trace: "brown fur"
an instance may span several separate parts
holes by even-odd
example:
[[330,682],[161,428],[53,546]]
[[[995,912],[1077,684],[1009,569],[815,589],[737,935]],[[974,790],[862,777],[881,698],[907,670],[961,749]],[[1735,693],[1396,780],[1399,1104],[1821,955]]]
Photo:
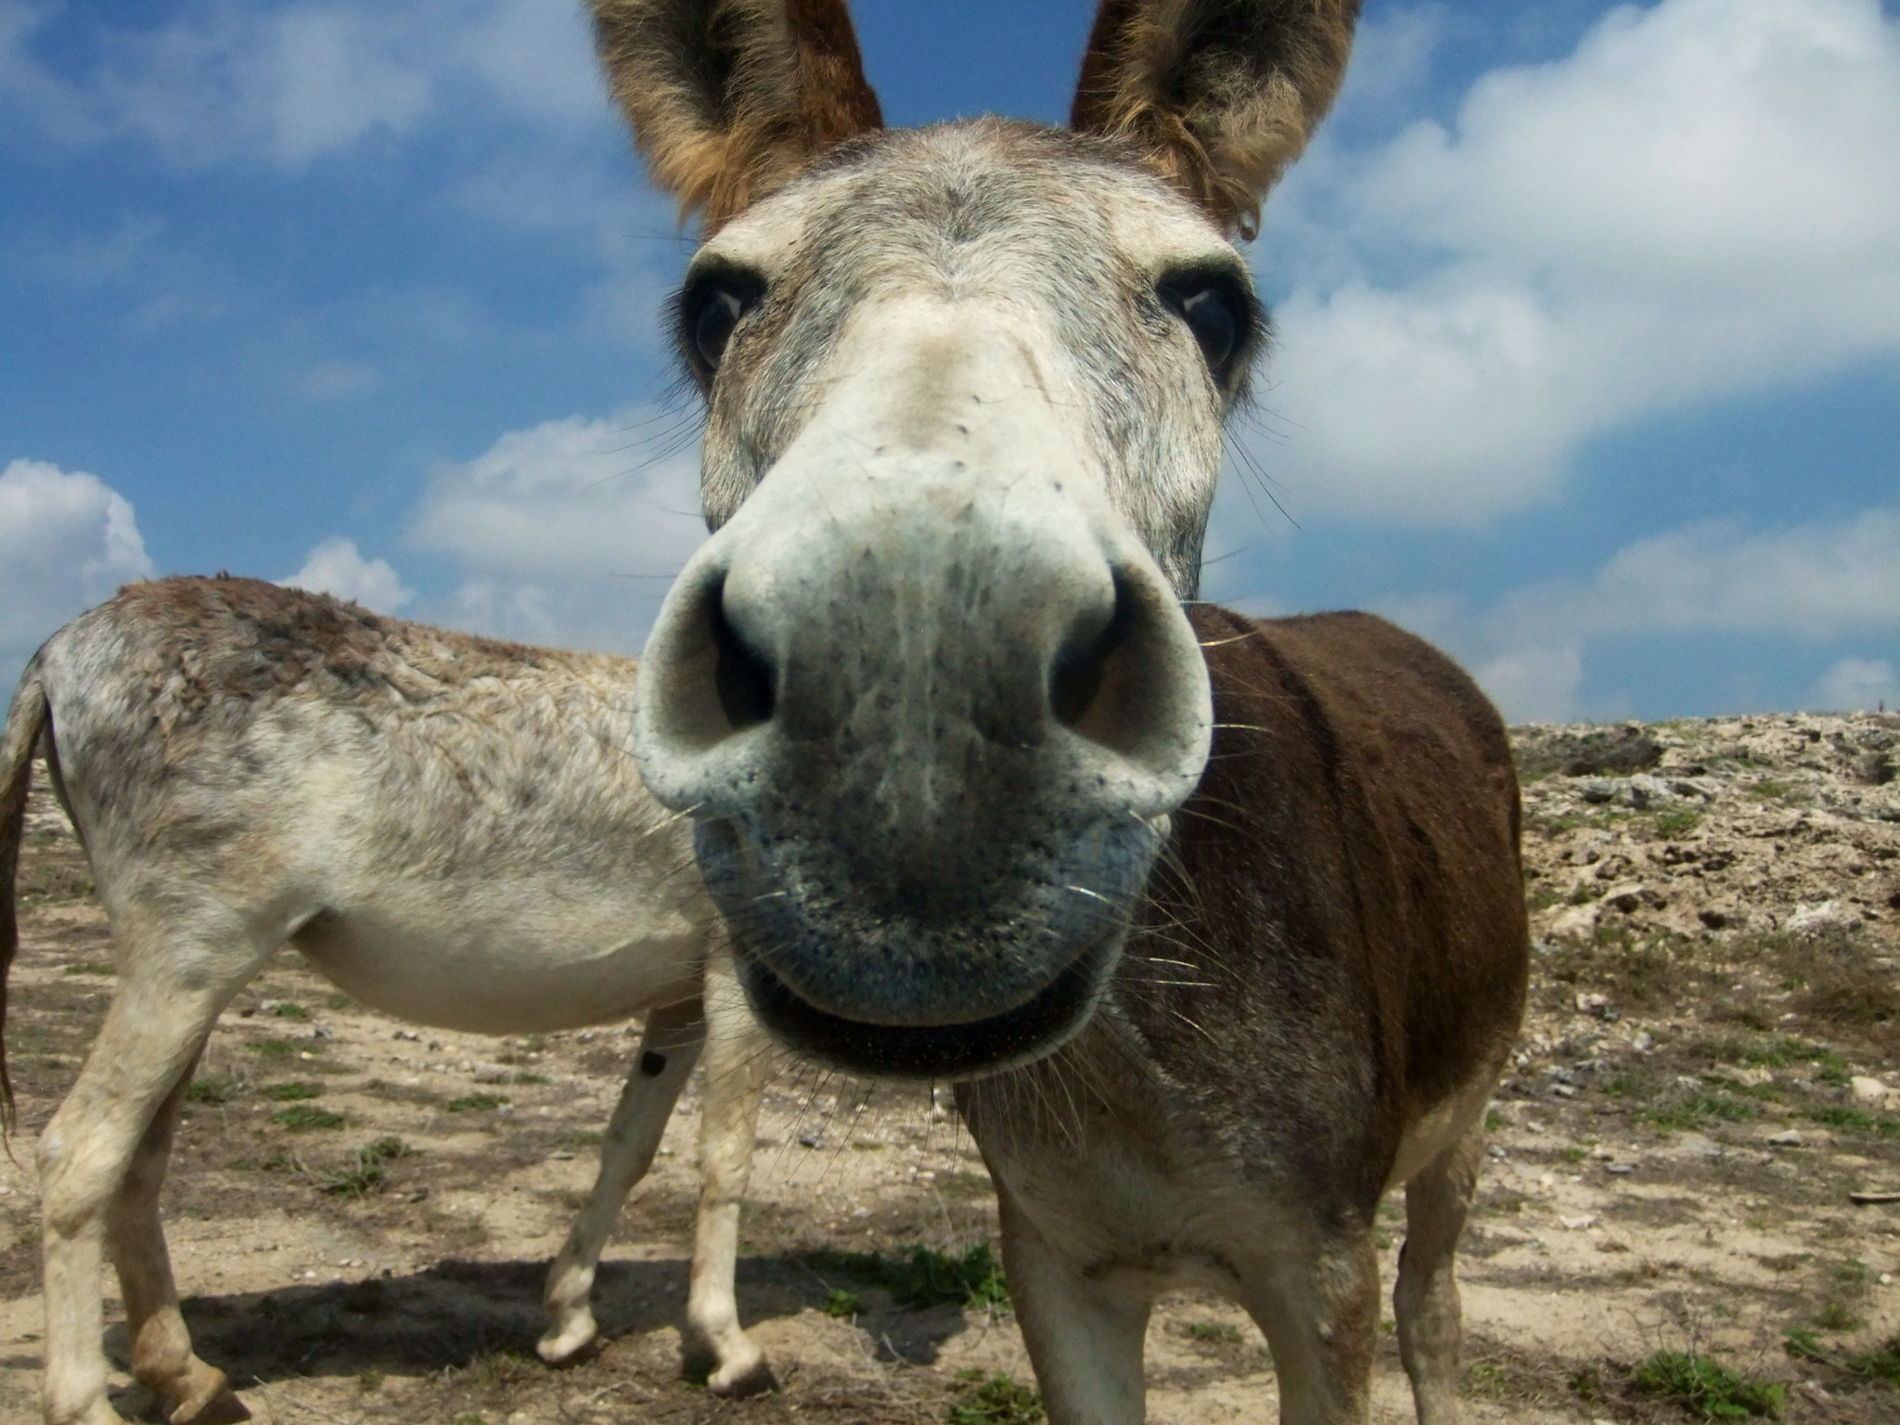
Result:
[[1377,1310],[1372,1235],[1379,1201],[1397,1178],[1407,1182],[1408,1228],[1397,1299],[1399,1336],[1425,1425],[1455,1420],[1458,1322],[1451,1261],[1476,1177],[1484,1103],[1504,1067],[1523,1012],[1529,956],[1520,864],[1518,787],[1503,724],[1476,686],[1442,654],[1377,617],[1353,613],[1261,621],[1204,604],[1189,611],[1209,664],[1218,730],[1201,787],[1175,815],[1169,854],[1152,878],[1111,989],[1091,1026],[1066,1048],[1035,1066],[959,1087],[959,1103],[996,1180],[1004,1211],[1004,1250],[1028,1344],[1054,1425],[1139,1420],[1141,1327],[1156,1294],[1183,1285],[1210,1286],[1239,1300],[1266,1330],[1282,1380],[1283,1421],[1363,1422]]
[[598,47],[616,97],[628,116],[658,185],[677,194],[683,217],[702,209],[709,233],[757,199],[786,183],[824,150],[849,137],[882,126],[877,98],[865,79],[853,30],[843,0],[593,0]]
[[1361,0],[1103,0],[1084,59],[1071,122],[1080,131],[1123,136],[1141,145],[1155,167],[1176,182],[1226,230],[1252,237],[1258,229],[1260,199],[1303,148],[1339,91]]
[[[1151,887],[1147,913],[1155,923],[1188,922],[1218,950],[1218,970],[1251,1004],[1264,1041],[1275,1039],[1290,1012],[1311,1023],[1299,1037],[1299,1058],[1311,1064],[1323,1036],[1322,1079],[1363,1085],[1352,1114],[1312,1121],[1308,1142],[1365,1136],[1340,1162],[1354,1182],[1355,1205],[1368,1212],[1387,1179],[1402,1131],[1479,1073],[1495,1072],[1521,1018],[1528,964],[1528,929],[1520,876],[1518,788],[1505,730],[1494,709],[1465,674],[1434,648],[1372,615],[1347,613],[1262,621],[1203,604],[1189,615],[1207,650],[1217,710],[1215,744],[1200,790],[1177,817],[1173,859]],[[1160,1058],[1197,1060],[1191,1074],[1231,1078],[1244,1059],[1227,1043],[1219,1055],[1166,1016],[1154,1016],[1148,1030]],[[1247,1093],[1290,1098],[1275,1113],[1302,1117],[1301,1094],[1289,1091],[1293,1064],[1251,1063]],[[1198,1018],[1190,995],[1174,1006]],[[1315,1099],[1336,1097],[1315,1081]]]

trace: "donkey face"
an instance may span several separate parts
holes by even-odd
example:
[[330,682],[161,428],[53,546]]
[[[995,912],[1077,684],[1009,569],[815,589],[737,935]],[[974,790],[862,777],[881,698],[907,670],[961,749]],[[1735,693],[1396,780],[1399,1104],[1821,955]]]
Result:
[[[656,624],[643,670],[637,745],[652,792],[697,817],[700,869],[733,930],[745,985],[764,1023],[799,1048],[853,1069],[927,1076],[974,1072],[1047,1051],[1085,1020],[1110,970],[1171,812],[1195,787],[1207,755],[1210,711],[1205,665],[1179,604],[1193,594],[1225,415],[1265,334],[1245,267],[1227,237],[1330,99],[1345,55],[1348,4],[1106,4],[1085,67],[1077,133],[993,121],[884,133],[843,13],[831,0],[595,0],[604,56],[657,175],[706,212],[713,233],[694,260],[676,306],[681,350],[709,401],[702,491],[713,538],[683,571]],[[1330,35],[1337,64],[1310,62]]]

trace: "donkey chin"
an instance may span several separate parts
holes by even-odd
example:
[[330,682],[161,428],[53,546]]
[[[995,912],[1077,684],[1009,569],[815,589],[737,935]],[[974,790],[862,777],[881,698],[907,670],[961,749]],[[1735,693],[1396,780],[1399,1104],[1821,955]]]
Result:
[[762,1024],[794,1052],[850,1072],[888,1078],[952,1080],[1010,1068],[1053,1051],[1087,1024],[1118,962],[1130,915],[1158,850],[1159,832],[1150,821],[1096,822],[1024,854],[996,854],[994,842],[939,847],[926,878],[892,874],[891,856],[841,853],[832,837],[766,835],[747,818],[713,818],[698,823],[697,848],[700,872],[732,931],[733,951],[751,1008]]

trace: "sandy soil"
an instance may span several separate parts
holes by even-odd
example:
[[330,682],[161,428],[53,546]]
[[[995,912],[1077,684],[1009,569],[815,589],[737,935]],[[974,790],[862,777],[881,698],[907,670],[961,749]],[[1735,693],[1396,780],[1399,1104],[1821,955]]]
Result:
[[[1879,1379],[1900,1330],[1900,1205],[1854,1204],[1852,1192],[1900,1188],[1900,796],[1890,777],[1900,720],[1783,718],[1676,724],[1605,737],[1577,729],[1526,729],[1528,887],[1538,926],[1533,1006],[1519,1060],[1492,1113],[1492,1156],[1464,1253],[1469,1418],[1482,1423],[1695,1419],[1680,1400],[1643,1391],[1634,1375],[1655,1352],[1692,1350],[1785,1388],[1784,1420],[1900,1423],[1900,1385]],[[676,1320],[684,1295],[696,1109],[689,1093],[653,1173],[626,1209],[597,1293],[606,1346],[589,1362],[555,1373],[534,1359],[540,1279],[592,1174],[593,1148],[636,1042],[631,1029],[499,1040],[412,1029],[357,1010],[288,955],[239,998],[210,1044],[166,1190],[170,1241],[200,1352],[239,1379],[258,1419],[292,1425],[373,1422],[813,1421],[1033,1423],[1035,1409],[978,1394],[981,1379],[1031,1376],[1007,1307],[904,1306],[839,1251],[903,1260],[917,1247],[958,1254],[995,1236],[988,1181],[966,1135],[920,1092],[874,1094],[810,1075],[775,1084],[764,1120],[739,1282],[742,1313],[779,1368],[780,1392],[722,1403],[682,1377]],[[76,846],[51,808],[36,798],[22,876],[23,940],[7,1034],[23,1119],[0,1173],[0,1421],[34,1420],[40,1338],[34,1138],[70,1082],[113,987],[110,940]],[[1183,1425],[1271,1419],[1274,1379],[1262,1343],[1237,1309],[1185,1296],[1161,1308],[1149,1333],[1150,1419]],[[1374,1419],[1412,1419],[1387,1315],[1379,1356]],[[153,1406],[124,1373],[124,1332],[108,1331],[119,1410],[137,1419]],[[1392,1278],[1403,1212],[1387,1205],[1384,1271]],[[364,1173],[363,1149],[392,1137],[406,1150]]]

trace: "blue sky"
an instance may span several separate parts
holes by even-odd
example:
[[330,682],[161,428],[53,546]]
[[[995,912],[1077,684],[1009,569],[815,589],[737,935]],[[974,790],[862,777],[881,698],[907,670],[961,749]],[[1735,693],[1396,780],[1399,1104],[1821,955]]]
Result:
[[[1900,700],[1900,17],[1876,0],[1665,0],[1649,5],[1369,2],[1353,70],[1335,118],[1272,200],[1253,258],[1281,334],[1254,419],[1233,432],[1294,522],[1230,468],[1209,542],[1208,592],[1265,612],[1358,605],[1386,612],[1453,649],[1516,718],[1648,717]],[[659,339],[658,309],[690,250],[667,202],[648,189],[594,69],[577,0],[161,0],[141,7],[9,0],[0,9],[0,676],[63,620],[134,576],[227,569],[333,589],[389,612],[535,640],[637,650],[670,576],[696,541],[693,420]],[[1065,112],[1092,6],[1084,2],[857,0],[868,71],[894,124],[994,111],[1055,122]]]

